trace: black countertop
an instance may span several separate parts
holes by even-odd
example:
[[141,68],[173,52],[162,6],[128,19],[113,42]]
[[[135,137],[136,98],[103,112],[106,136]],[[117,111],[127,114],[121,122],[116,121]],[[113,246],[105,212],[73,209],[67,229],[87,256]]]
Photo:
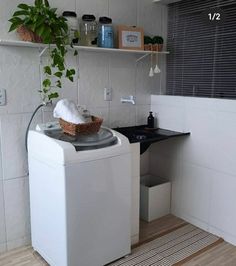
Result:
[[146,125],[140,125],[142,126],[124,127],[118,128],[114,128],[116,131],[124,135],[128,138],[130,143],[140,143],[140,146],[141,154],[145,152],[149,147],[151,144],[156,142],[161,141],[175,137],[186,136],[190,135],[190,132],[186,133],[173,131],[160,128],[154,129],[148,129]]

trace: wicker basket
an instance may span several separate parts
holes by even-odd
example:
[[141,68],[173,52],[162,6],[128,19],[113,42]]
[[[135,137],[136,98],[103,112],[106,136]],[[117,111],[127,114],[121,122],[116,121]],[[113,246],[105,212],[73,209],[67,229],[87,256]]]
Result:
[[91,115],[92,121],[92,122],[85,123],[81,124],[74,124],[66,121],[60,118],[59,121],[61,127],[64,133],[74,136],[78,134],[88,134],[97,133],[100,129],[101,126],[103,122],[103,119],[98,117],[92,116]]
[[21,40],[23,41],[39,43],[42,43],[42,38],[40,37],[36,34],[30,30],[25,27],[25,26],[22,25],[17,28],[17,32],[19,35]]

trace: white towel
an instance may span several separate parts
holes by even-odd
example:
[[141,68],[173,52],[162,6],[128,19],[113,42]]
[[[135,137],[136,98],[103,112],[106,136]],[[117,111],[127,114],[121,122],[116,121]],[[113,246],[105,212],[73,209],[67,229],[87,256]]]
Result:
[[65,99],[61,99],[63,100],[58,101],[55,108],[54,109],[53,116],[56,118],[60,118],[66,121],[74,124],[78,124],[85,123],[85,121],[82,115],[79,113],[78,108],[75,103],[71,100]]

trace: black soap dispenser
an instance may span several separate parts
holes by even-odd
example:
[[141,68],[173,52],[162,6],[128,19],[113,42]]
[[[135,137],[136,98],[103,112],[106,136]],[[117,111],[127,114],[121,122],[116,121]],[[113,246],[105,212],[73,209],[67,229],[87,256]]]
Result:
[[149,115],[147,120],[148,128],[154,128],[154,119],[153,112],[149,112]]

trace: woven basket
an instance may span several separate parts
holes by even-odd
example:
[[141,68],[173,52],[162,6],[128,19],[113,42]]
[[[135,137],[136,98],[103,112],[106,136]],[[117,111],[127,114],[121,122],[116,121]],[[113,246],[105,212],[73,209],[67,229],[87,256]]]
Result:
[[100,129],[101,126],[103,122],[103,119],[98,117],[92,116],[91,115],[92,122],[85,123],[81,124],[74,124],[66,121],[60,118],[59,121],[61,127],[64,133],[74,136],[78,134],[88,134],[97,133]]
[[21,40],[23,41],[39,43],[42,43],[42,38],[40,37],[36,34],[30,30],[25,27],[25,26],[22,25],[17,28],[17,32],[19,35]]

